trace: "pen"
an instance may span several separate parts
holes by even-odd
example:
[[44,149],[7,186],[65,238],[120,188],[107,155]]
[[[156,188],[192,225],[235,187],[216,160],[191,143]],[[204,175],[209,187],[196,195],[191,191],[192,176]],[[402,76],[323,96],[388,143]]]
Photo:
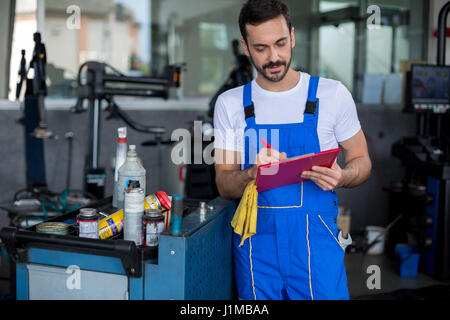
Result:
[[260,138],[261,141],[267,149],[273,149],[271,145],[263,138]]

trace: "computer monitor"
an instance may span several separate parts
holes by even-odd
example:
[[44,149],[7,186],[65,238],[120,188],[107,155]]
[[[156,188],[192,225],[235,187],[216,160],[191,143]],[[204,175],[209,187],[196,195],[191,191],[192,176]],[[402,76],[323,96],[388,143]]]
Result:
[[411,71],[409,81],[409,101],[410,107],[416,111],[421,111],[430,109],[437,113],[445,113],[449,107],[450,103],[450,66],[425,65],[417,64],[411,66]]

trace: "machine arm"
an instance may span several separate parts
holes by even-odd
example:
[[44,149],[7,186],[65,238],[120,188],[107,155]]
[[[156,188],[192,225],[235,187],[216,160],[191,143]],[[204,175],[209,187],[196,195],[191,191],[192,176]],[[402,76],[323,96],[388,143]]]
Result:
[[[132,128],[140,132],[161,134],[166,132],[163,127],[145,126],[131,119],[114,101],[113,96],[127,96],[152,97],[168,99],[169,95],[169,89],[172,87],[179,87],[181,83],[181,77],[182,65],[169,66],[167,69],[167,77],[132,77],[126,76],[107,64],[93,61],[89,61],[80,66],[78,77],[79,93],[77,103],[73,110],[77,112],[83,112],[83,101],[86,99],[90,101],[95,100],[106,100],[109,104],[108,110],[110,113],[110,117],[119,117]],[[127,85],[131,84],[151,86],[151,88],[144,88],[140,87],[134,88],[118,88],[117,84],[121,85]],[[84,69],[86,81],[83,85],[81,80]],[[116,84],[115,87],[108,86],[108,84]],[[113,72],[107,73],[107,69]]]
[[450,11],[450,1],[448,1],[441,10],[439,14],[438,21],[438,28],[437,61],[437,65],[444,66],[446,63],[446,40],[447,18]]

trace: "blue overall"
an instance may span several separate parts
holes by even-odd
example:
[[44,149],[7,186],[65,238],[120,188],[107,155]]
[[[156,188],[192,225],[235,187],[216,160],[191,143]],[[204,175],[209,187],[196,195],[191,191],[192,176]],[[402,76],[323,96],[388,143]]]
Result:
[[[334,191],[323,191],[312,180],[259,193],[258,198],[258,211],[256,235],[248,238],[240,248],[241,236],[233,232],[233,248],[235,275],[239,298],[246,300],[275,300],[290,299],[294,300],[325,299],[341,300],[349,298],[344,260],[344,251],[337,239],[338,231],[336,222],[338,207],[337,197]],[[255,160],[251,158],[263,147],[260,142],[260,137],[265,138],[273,148],[286,153],[288,158],[321,151],[317,131],[319,101],[316,97],[319,77],[311,77],[308,92],[308,100],[305,110],[304,121],[290,124],[256,124],[250,83],[244,87],[244,103],[247,125],[245,129],[245,158],[244,169],[252,166]]]

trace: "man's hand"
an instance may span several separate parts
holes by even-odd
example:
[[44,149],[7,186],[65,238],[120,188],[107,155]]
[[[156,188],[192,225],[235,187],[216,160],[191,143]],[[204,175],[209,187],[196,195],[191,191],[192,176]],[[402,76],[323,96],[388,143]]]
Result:
[[318,186],[323,190],[326,191],[334,190],[343,186],[344,177],[344,173],[340,166],[335,162],[331,168],[322,167],[314,166],[312,167],[311,171],[306,171],[300,176],[304,179],[308,179],[313,181]]
[[242,196],[248,183],[255,179],[257,174],[258,166],[268,163],[278,162],[286,159],[286,153],[280,153],[273,149],[262,149],[257,156],[255,161],[256,165],[246,170],[240,170],[240,152],[229,151],[220,149],[215,149],[216,184],[220,195],[227,199],[238,199]]
[[302,173],[302,178],[311,180],[322,189],[326,191],[332,190],[343,187],[346,188],[353,188],[365,182],[370,176],[372,165],[368,153],[366,140],[362,129],[356,135],[346,141],[340,142],[340,146],[342,147],[345,160],[345,167],[342,169],[336,162],[331,168],[317,167],[313,167],[311,171]]
[[276,150],[274,149],[270,149],[264,148],[260,150],[260,152],[256,157],[255,164],[249,171],[249,173],[252,179],[256,179],[258,168],[259,166],[271,163],[276,163],[285,160],[287,157],[286,153],[280,153]]

